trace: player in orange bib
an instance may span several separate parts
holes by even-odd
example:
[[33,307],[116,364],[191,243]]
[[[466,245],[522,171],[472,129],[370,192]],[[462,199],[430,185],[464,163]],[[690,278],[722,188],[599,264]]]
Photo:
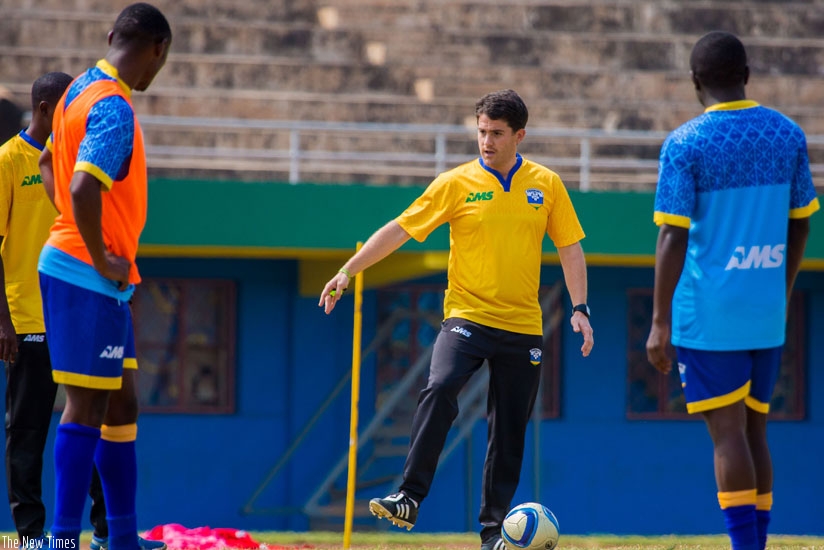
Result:
[[139,550],[135,506],[137,482],[135,449],[137,408],[133,393],[119,392],[124,380],[124,360],[134,357],[134,339],[129,300],[140,278],[135,262],[139,236],[145,223],[147,204],[147,174],[142,132],[131,105],[132,90],[145,91],[166,61],[171,42],[171,29],[164,15],[152,5],[137,2],[121,11],[108,38],[109,50],[105,58],[74,80],[56,108],[52,135],[40,160],[44,184],[59,212],[39,260],[40,283],[54,379],[65,386],[67,402],[55,437],[55,508],[51,548],[79,549],[80,521],[94,463],[97,467],[103,485],[109,530],[108,547],[112,550]]

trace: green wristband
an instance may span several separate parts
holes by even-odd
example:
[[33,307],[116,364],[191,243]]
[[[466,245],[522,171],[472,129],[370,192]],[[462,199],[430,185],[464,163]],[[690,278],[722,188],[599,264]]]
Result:
[[338,273],[341,273],[347,276],[347,278],[351,279],[352,277],[349,271],[344,267],[343,267],[339,269]]

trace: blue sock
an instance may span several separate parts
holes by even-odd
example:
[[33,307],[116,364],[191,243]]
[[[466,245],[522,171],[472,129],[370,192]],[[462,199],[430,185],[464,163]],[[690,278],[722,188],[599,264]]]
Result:
[[137,472],[135,441],[112,441],[101,439],[97,446],[95,461],[102,483],[106,505],[109,534],[109,550],[137,550],[139,546],[137,537],[136,506]]
[[94,455],[100,436],[100,429],[73,423],[66,423],[58,425],[54,447],[55,475],[55,504],[54,521],[51,531],[51,537],[59,541],[51,541],[51,546],[59,548],[79,548],[79,538],[81,530],[81,520],[87,493],[91,480]]
[[756,525],[756,521],[755,504],[750,505],[734,506],[722,509],[724,515],[726,527],[730,537],[733,550],[760,550]]
[[757,527],[759,544],[761,550],[765,550],[768,536],[768,527],[771,517],[771,510],[756,510]]

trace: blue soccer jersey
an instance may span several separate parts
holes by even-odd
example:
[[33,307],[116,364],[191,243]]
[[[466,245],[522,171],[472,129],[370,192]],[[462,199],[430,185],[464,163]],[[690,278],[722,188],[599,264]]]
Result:
[[665,224],[689,228],[689,241],[683,270],[674,295],[672,307],[672,345],[702,350],[736,350],[759,349],[782,345],[785,337],[786,267],[785,259],[789,218],[806,218],[820,208],[811,177],[805,135],[795,123],[780,113],[747,100],[714,105],[670,134],[661,149],[654,219],[658,225]]
[[[135,130],[134,113],[131,106],[123,97],[112,95],[97,101],[88,113],[85,135],[78,149],[75,169],[89,172],[106,185],[106,190],[110,190],[114,181],[121,181],[128,172],[131,160]],[[116,82],[129,94],[131,93],[126,84],[116,76],[117,70],[104,60],[100,60],[95,67],[89,69],[75,79],[66,92],[65,108],[69,107],[89,86],[101,80],[110,80]],[[53,142],[50,138],[50,149]]]

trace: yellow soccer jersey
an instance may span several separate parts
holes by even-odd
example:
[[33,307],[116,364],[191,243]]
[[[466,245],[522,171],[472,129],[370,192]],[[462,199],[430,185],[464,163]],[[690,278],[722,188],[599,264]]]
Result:
[[43,147],[22,131],[0,147],[0,233],[4,236],[0,250],[3,260],[6,286],[5,290],[15,331],[20,334],[45,332],[37,266],[39,255],[57,213],[43,188],[38,162]]
[[585,237],[566,189],[558,174],[518,155],[517,163],[507,179],[488,169],[479,159],[465,164],[438,176],[429,186],[396,220],[415,240],[422,241],[436,228],[445,222],[450,224],[450,251],[448,265],[448,286],[445,297],[444,317],[460,317],[483,325],[518,333],[538,335],[543,334],[541,309],[538,300],[543,236],[548,234],[557,248],[572,245]]

